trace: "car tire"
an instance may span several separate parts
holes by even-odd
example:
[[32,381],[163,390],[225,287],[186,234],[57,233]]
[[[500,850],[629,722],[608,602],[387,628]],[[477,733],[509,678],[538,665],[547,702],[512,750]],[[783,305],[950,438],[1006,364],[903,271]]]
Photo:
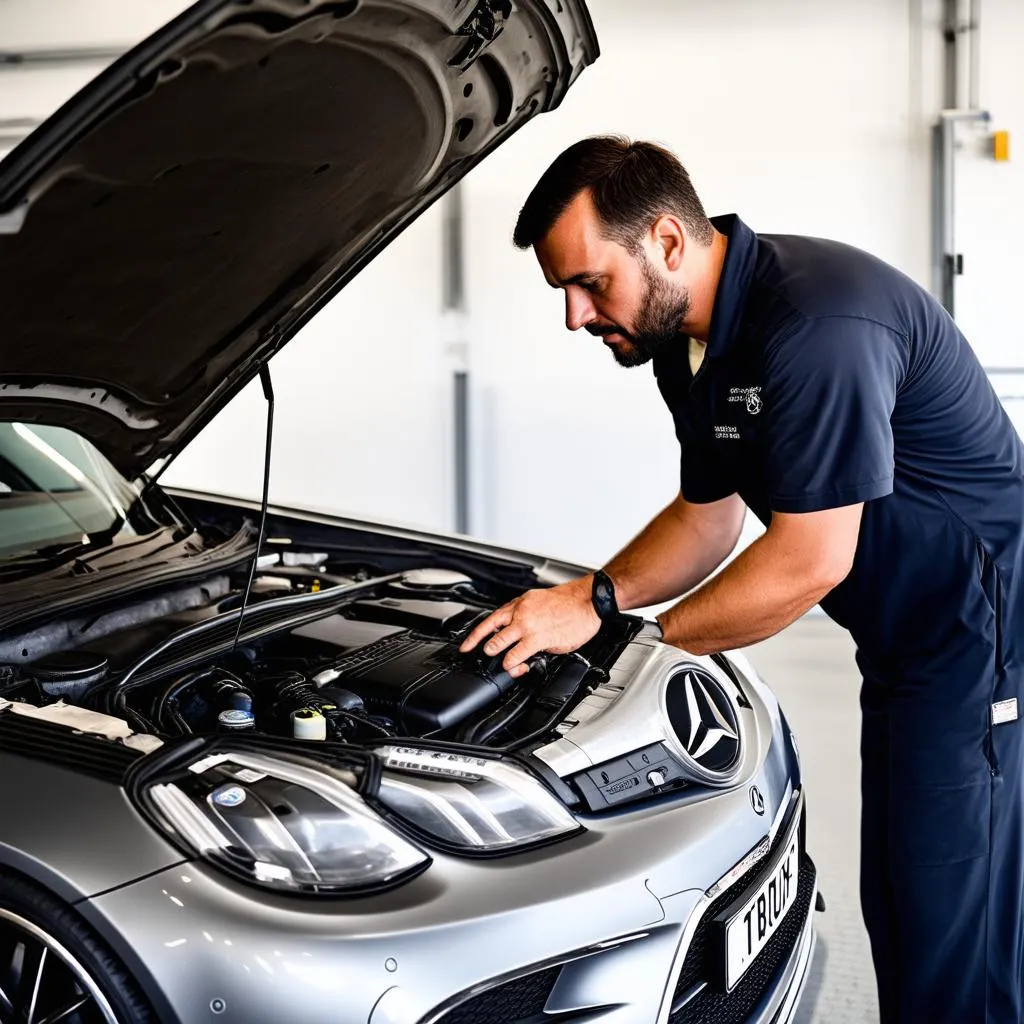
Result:
[[100,1024],[158,1024],[157,1017],[122,962],[107,945],[71,907],[20,875],[0,871],[0,1019],[29,1019],[25,1009],[35,990],[35,1020],[45,1019],[47,1015],[59,1016],[59,1012],[82,998],[82,1007],[66,1018]]

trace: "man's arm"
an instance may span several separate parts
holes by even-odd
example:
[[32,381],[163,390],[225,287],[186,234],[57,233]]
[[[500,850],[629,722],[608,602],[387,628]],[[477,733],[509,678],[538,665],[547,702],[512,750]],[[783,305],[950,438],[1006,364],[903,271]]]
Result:
[[[708,505],[693,505],[680,497],[667,506],[608,564],[607,571],[615,583],[617,602],[622,610],[641,607],[677,597],[707,577],[733,551],[743,523],[744,505],[736,495]],[[526,659],[541,650],[563,654],[577,649],[597,633],[601,623],[591,603],[592,574],[584,577],[550,589],[531,590],[493,612],[470,633],[459,649],[467,652],[496,630],[501,631],[484,646],[489,656],[508,650],[503,665],[517,677],[527,671]]]
[[[615,583],[616,599],[620,610],[640,608],[679,597],[707,578],[735,548],[743,525],[745,506],[736,494],[716,502],[701,505],[687,502],[680,494],[620,552],[606,565],[606,571]],[[591,577],[587,576],[588,600]]]
[[862,503],[849,506],[804,514],[774,514],[768,531],[735,559],[724,571],[658,617],[666,642],[696,654],[709,654],[753,644],[778,632],[805,613],[848,575],[855,556],[863,507]]

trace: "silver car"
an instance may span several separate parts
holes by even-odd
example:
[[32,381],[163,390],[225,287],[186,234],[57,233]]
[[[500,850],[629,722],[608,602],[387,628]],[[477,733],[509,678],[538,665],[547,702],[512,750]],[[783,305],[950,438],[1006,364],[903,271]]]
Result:
[[284,1024],[677,1024],[791,1021],[813,958],[817,876],[806,847],[805,800],[795,742],[774,696],[741,656],[695,657],[662,643],[656,623],[621,615],[572,655],[539,654],[515,681],[496,659],[457,650],[472,626],[515,594],[583,575],[585,568],[478,543],[269,505],[161,488],[158,472],[257,374],[274,409],[268,359],[367,261],[492,149],[536,114],[553,109],[599,50],[583,0],[203,0],[112,66],[0,163],[0,768],[7,793],[0,830],[0,1021],[21,1024]]

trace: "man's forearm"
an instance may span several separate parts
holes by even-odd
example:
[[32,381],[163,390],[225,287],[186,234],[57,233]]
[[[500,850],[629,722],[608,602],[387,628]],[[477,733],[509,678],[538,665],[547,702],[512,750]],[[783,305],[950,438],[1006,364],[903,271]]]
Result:
[[793,622],[815,605],[845,576],[849,566],[842,558],[831,560],[795,548],[770,532],[757,540],[720,573],[674,606],[658,616],[665,642],[697,654],[712,654],[753,644],[775,634]]
[[617,602],[621,610],[640,608],[676,598],[693,588],[717,568],[735,547],[743,522],[744,506],[736,495],[721,502],[697,507],[678,498],[663,510],[621,551],[607,564],[606,569],[615,584]]

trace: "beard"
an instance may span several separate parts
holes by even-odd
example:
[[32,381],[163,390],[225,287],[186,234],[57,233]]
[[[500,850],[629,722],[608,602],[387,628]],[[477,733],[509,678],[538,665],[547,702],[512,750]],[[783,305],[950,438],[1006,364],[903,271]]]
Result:
[[644,285],[644,292],[634,322],[633,331],[627,331],[618,325],[586,327],[590,333],[601,336],[618,334],[626,340],[611,344],[612,354],[620,366],[629,368],[646,364],[681,333],[682,324],[690,309],[691,299],[688,289],[664,281],[644,257],[641,268]]

